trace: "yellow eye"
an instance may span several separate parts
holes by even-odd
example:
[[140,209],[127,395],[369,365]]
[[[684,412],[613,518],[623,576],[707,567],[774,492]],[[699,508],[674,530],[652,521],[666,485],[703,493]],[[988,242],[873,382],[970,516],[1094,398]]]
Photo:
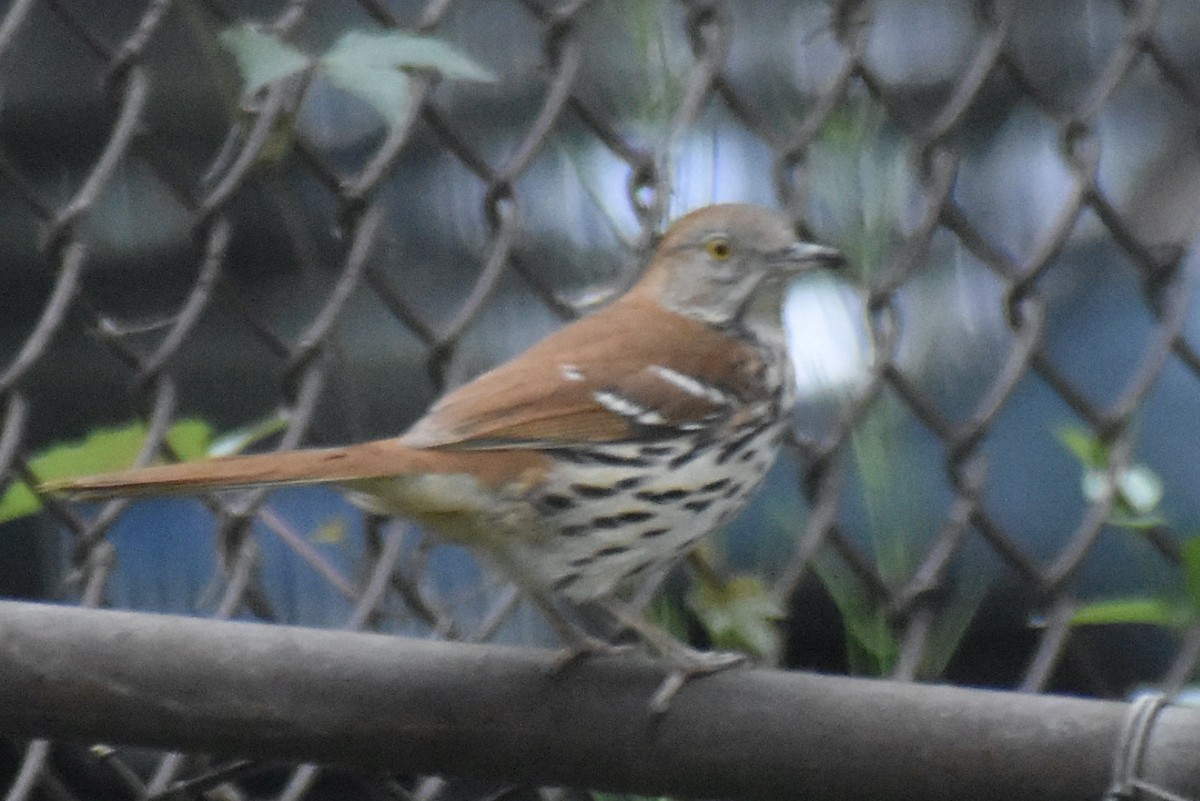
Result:
[[720,261],[728,259],[731,254],[731,245],[729,241],[722,237],[707,240],[704,244],[706,252],[712,257]]

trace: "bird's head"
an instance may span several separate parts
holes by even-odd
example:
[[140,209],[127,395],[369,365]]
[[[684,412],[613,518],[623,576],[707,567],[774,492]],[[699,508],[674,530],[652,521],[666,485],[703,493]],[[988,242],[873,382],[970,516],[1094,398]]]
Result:
[[783,216],[768,208],[747,204],[720,204],[705,207],[687,214],[670,226],[655,251],[653,259],[635,290],[650,293],[669,310],[716,325],[724,325],[738,320],[753,306],[757,296],[768,286],[780,287],[787,278],[814,268],[840,266],[845,260],[838,250],[799,240],[790,224]]

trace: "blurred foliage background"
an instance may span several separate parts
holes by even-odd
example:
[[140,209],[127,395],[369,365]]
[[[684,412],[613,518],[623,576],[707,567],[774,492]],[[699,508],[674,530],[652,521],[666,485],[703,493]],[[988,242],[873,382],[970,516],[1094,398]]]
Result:
[[[136,458],[189,458],[250,448],[353,442],[402,431],[443,390],[510,356],[629,285],[664,221],[708,202],[749,201],[785,208],[804,232],[851,255],[850,275],[807,279],[791,290],[786,311],[802,397],[793,444],[753,508],[668,584],[652,608],[682,635],[789,667],[1122,697],[1145,686],[1184,691],[1200,658],[1200,428],[1200,364],[1192,286],[1200,192],[1200,10],[1188,2],[676,2],[672,0],[273,3],[202,0],[141,3],[12,0],[0,22],[0,462],[8,491],[0,501],[0,595],[106,606],[538,644],[552,643],[544,623],[465,553],[429,542],[404,522],[366,520],[331,489],[42,509],[26,481],[126,465]],[[149,786],[165,786],[182,764],[149,761]],[[13,772],[32,758],[10,743]]]

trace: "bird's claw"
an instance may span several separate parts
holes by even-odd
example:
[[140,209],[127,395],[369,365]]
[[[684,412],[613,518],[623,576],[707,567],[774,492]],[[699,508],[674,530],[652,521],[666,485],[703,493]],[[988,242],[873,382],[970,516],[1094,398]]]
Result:
[[591,656],[612,656],[626,654],[633,648],[629,645],[613,644],[601,639],[589,636],[580,635],[558,651],[551,667],[551,673],[556,674],[560,673],[580,660]]
[[670,656],[671,670],[660,684],[650,702],[650,709],[653,714],[660,715],[666,712],[673,698],[690,679],[721,671],[747,663],[748,658],[745,654],[730,652],[703,652],[688,648],[673,652]]

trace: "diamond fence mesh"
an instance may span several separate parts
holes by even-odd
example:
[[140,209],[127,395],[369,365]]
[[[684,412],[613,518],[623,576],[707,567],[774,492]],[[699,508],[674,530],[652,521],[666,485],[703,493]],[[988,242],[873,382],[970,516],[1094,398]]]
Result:
[[[436,396],[625,288],[665,220],[707,202],[745,200],[783,207],[809,236],[847,251],[853,275],[798,285],[787,306],[802,395],[791,446],[753,508],[667,587],[653,608],[698,642],[741,646],[778,665],[1121,698],[1141,686],[1181,693],[1200,662],[1200,459],[1200,359],[1191,285],[1200,193],[1200,10],[1187,2],[953,3],[582,2],[92,3],[81,0],[12,0],[0,21],[0,202],[6,245],[0,297],[0,472],[5,481],[0,594],[83,604],[475,640],[552,644],[544,624],[502,580],[403,522],[366,518],[333,492],[319,489],[77,506],[31,496],[20,485],[59,475],[250,446],[283,448],[363,440],[403,430]],[[201,758],[7,741],[2,761],[9,799],[87,797],[98,786],[151,795],[207,768]],[[247,767],[255,776],[223,775],[225,797],[447,797],[493,793],[429,778],[331,777],[317,768]],[[415,31],[446,47],[435,71],[415,56],[401,91],[381,100],[364,74],[338,73],[333,52],[345,31]],[[250,51],[328,56],[248,94],[228,33],[258,22]],[[448,53],[494,73],[493,82],[455,79]]]

